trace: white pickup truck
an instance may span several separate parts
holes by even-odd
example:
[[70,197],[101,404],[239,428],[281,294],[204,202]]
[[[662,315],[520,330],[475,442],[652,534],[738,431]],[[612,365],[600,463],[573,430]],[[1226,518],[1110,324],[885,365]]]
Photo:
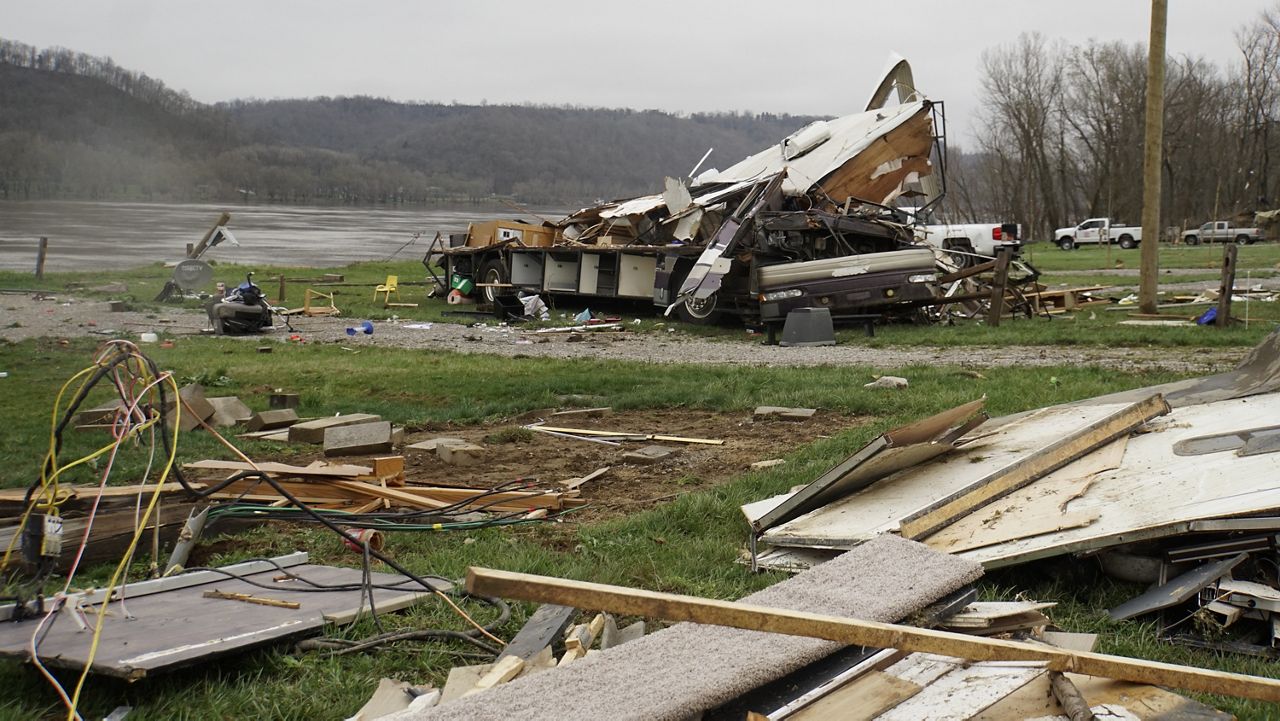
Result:
[[1013,223],[919,224],[915,208],[899,208],[913,221],[917,222],[915,229],[916,240],[940,249],[956,253],[961,264],[968,265],[974,258],[963,260],[963,254],[974,254],[987,257],[995,257],[1000,249],[1009,249],[1015,252],[1021,247],[1021,225]]
[[1233,241],[1243,246],[1264,240],[1264,232],[1258,228],[1238,228],[1232,227],[1229,221],[1208,222],[1198,228],[1185,231],[1182,235],[1183,243],[1189,245],[1197,245],[1201,243],[1224,242]]
[[1142,230],[1140,226],[1129,226],[1113,222],[1107,217],[1087,219],[1075,227],[1062,228],[1055,230],[1055,244],[1063,250],[1071,250],[1080,245],[1089,244],[1118,243],[1121,248],[1130,249],[1137,247],[1142,237]]

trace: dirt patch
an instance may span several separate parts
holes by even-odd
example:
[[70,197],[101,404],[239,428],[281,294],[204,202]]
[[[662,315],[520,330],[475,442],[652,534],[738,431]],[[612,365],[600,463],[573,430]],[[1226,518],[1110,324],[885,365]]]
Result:
[[[577,415],[548,419],[551,426],[724,440],[723,446],[662,441],[625,441],[619,447],[541,434],[512,433],[508,430],[536,419],[538,414],[528,414],[510,423],[448,431],[410,433],[407,444],[439,437],[460,438],[485,448],[482,464],[463,467],[446,465],[430,452],[410,450],[406,452],[406,478],[409,483],[490,488],[519,479],[535,480],[541,488],[555,488],[559,482],[587,475],[598,468],[609,467],[608,473],[581,486],[580,493],[591,505],[571,515],[574,520],[585,522],[620,516],[666,502],[682,494],[717,486],[747,471],[753,462],[781,457],[822,434],[865,422],[862,418],[821,411],[806,421],[754,420],[750,411],[726,414],[704,411],[619,411],[593,419]],[[623,454],[649,445],[661,445],[676,450],[673,456],[648,465],[623,461]],[[359,457],[339,461],[362,462]]]

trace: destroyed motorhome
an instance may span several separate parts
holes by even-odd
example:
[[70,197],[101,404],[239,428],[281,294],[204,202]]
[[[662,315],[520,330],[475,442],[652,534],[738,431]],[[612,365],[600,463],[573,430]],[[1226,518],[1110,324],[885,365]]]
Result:
[[[975,264],[968,240],[952,255],[918,239],[925,231],[913,225],[914,217],[891,207],[901,196],[925,196],[945,184],[930,174],[945,172],[944,106],[890,85],[874,96],[865,112],[810,124],[773,146],[721,171],[708,169],[687,183],[668,177],[664,193],[587,207],[557,222],[539,225],[499,221],[471,225],[468,233],[449,237],[448,246],[423,261],[442,265],[454,299],[476,292],[492,304],[505,292],[525,291],[593,298],[646,299],[689,322],[707,322],[730,314],[756,324],[780,324],[793,309],[825,308],[835,317],[909,309],[976,298],[955,286],[960,278],[939,278],[959,266]],[[884,104],[895,90],[900,104]],[[1016,251],[1017,244],[1007,240],[998,245]]]

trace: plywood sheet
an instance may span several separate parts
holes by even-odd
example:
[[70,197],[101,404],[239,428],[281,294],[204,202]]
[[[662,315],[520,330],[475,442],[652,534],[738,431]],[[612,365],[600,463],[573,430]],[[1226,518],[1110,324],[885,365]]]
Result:
[[[271,588],[261,588],[242,580],[224,579],[126,601],[129,618],[118,601],[110,603],[92,670],[96,673],[134,679],[264,644],[316,632],[331,620],[337,622],[349,621],[366,602],[360,590],[318,593],[298,590],[309,586],[298,580],[275,581],[280,572],[272,570],[248,577]],[[47,665],[81,669],[88,659],[91,634],[82,632],[67,614],[57,616],[39,647],[40,659]],[[406,590],[375,590],[375,601],[380,612],[402,607],[429,593],[401,576],[373,573],[374,584],[399,585]],[[361,584],[361,570],[301,564],[288,571],[321,585]],[[0,625],[0,655],[27,658],[26,648],[39,619]],[[300,603],[298,610],[228,600],[203,598],[208,589]],[[91,606],[86,609],[90,624],[95,623],[98,606]]]
[[1089,426],[1125,408],[1131,404],[1108,404],[1093,406],[1047,408],[1031,413],[988,432],[986,423],[974,431],[975,440],[961,446],[956,452],[927,464],[898,472],[856,493],[765,532],[762,537],[772,545],[852,547],[882,533],[897,531],[900,520],[931,506],[938,500],[955,494],[1002,470],[1031,458],[1049,444],[1070,433]]
[[1087,525],[1097,518],[1099,511],[1078,512],[1071,507],[1071,501],[1085,494],[1095,474],[1118,468],[1122,463],[1129,439],[1125,436],[1077,460],[1012,494],[989,504],[924,539],[924,543],[936,549],[953,553]]
[[[1097,474],[1087,491],[1069,504],[1072,511],[1097,511],[1100,517],[1089,525],[1011,541],[960,553],[991,568],[1123,542],[1186,532],[1194,521],[1265,513],[1280,509],[1280,467],[1273,456],[1238,456],[1226,454],[1182,458],[1171,453],[1173,445],[1184,439],[1263,425],[1266,420],[1280,417],[1280,394],[1270,394],[1179,408],[1151,425],[1154,431],[1131,437],[1121,467]],[[1028,501],[1027,514],[1048,516],[1060,501],[1060,495],[1048,493]],[[1027,489],[1064,482],[1051,475],[1032,484]]]

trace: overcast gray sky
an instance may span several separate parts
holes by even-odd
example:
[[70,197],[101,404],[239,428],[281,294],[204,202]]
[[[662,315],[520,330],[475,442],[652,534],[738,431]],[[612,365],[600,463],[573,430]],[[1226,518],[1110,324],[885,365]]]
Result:
[[[932,98],[945,100],[954,141],[963,142],[981,104],[978,67],[981,51],[1031,31],[1067,41],[1147,41],[1150,3],[1142,0],[1075,0],[1071,2],[996,0],[851,1],[818,3],[751,0],[716,2],[649,0],[645,2],[476,0],[448,3],[400,0],[367,2],[323,0],[39,0],[0,0],[0,36],[43,47],[54,45],[112,58],[123,66],[152,75],[202,101],[365,94],[409,101],[571,104],[680,111],[740,110],[839,115],[861,109],[890,52],[898,51],[912,62],[918,87]],[[1170,0],[1168,52],[1206,57],[1222,67],[1237,61],[1234,32],[1278,0]]]

